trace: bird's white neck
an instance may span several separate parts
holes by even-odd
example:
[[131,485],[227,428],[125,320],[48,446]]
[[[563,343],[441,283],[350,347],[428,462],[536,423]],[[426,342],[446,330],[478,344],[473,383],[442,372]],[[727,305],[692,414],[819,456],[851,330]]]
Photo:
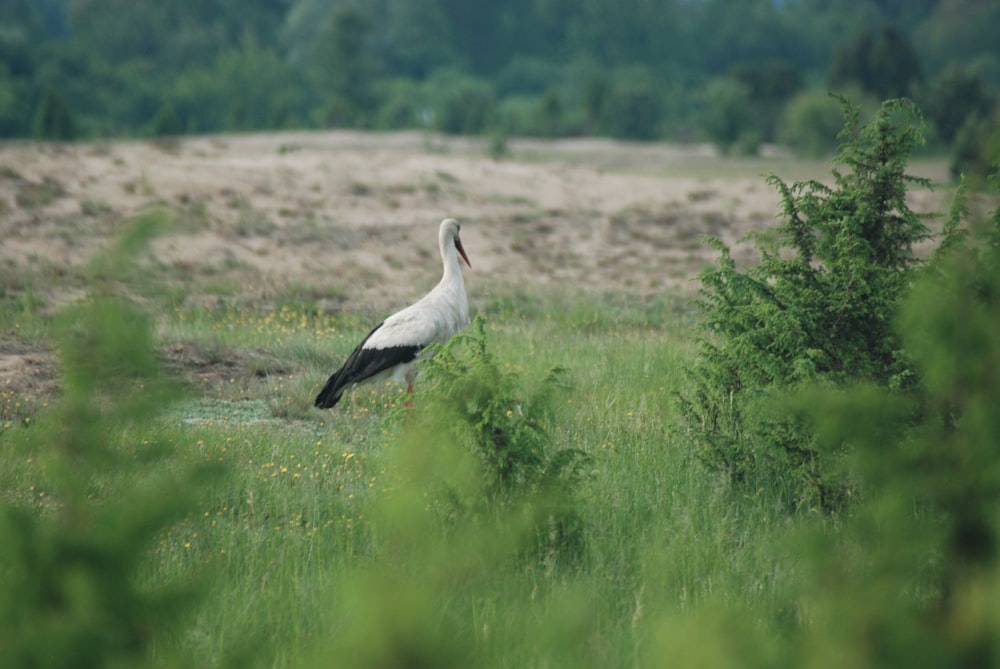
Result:
[[441,281],[442,284],[453,283],[464,284],[459,262],[457,250],[453,244],[446,244],[441,248],[443,264],[443,275]]
[[442,282],[450,280],[457,280],[451,277],[458,276],[457,281],[462,282],[462,277],[459,262],[458,252],[453,238],[443,233],[443,229],[439,240],[439,248],[443,264],[443,273]]

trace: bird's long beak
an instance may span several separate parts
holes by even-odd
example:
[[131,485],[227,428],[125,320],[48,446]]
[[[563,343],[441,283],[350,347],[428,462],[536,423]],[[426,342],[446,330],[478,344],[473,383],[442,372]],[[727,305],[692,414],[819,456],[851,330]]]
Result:
[[461,242],[460,238],[456,236],[454,241],[457,249],[463,259],[471,270],[471,264]]

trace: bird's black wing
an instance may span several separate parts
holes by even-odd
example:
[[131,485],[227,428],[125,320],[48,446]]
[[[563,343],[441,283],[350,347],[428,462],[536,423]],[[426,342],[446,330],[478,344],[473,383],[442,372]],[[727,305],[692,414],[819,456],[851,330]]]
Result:
[[331,408],[336,405],[345,390],[352,385],[363,382],[379,373],[397,365],[413,361],[423,347],[422,345],[410,345],[381,348],[366,348],[366,344],[372,336],[383,325],[379,323],[354,350],[342,366],[331,375],[315,400],[315,406],[319,408]]

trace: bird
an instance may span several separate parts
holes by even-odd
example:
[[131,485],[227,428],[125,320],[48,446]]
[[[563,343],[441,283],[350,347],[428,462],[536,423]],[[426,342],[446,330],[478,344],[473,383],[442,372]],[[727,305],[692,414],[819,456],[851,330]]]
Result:
[[445,218],[439,226],[438,239],[444,274],[438,284],[420,300],[388,317],[373,329],[354,350],[340,368],[331,375],[315,399],[315,406],[321,409],[332,408],[338,403],[345,391],[361,383],[382,381],[389,378],[398,382],[407,381],[407,393],[412,393],[416,372],[414,363],[427,346],[433,344],[446,342],[470,323],[467,297],[458,256],[472,269],[460,238],[460,223],[452,218]]

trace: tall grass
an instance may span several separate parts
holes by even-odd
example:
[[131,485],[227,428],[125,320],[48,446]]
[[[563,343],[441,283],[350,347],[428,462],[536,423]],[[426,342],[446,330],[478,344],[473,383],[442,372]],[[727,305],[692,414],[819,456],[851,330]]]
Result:
[[[646,642],[649,617],[689,606],[723,586],[752,604],[760,598],[747,581],[758,579],[759,556],[741,555],[741,540],[731,535],[737,515],[718,523],[726,492],[699,471],[676,433],[671,398],[689,354],[684,309],[668,300],[643,304],[610,296],[603,303],[580,296],[538,294],[489,304],[489,350],[501,367],[533,384],[543,369],[566,367],[570,389],[559,394],[551,436],[555,448],[576,448],[590,456],[575,501],[586,539],[572,568],[516,559],[523,537],[515,523],[484,527],[478,520],[444,524],[424,511],[437,473],[456,464],[432,437],[411,438],[398,388],[359,388],[336,413],[308,409],[313,390],[364,329],[356,318],[319,315],[294,307],[164,308],[155,322],[160,351],[183,344],[200,365],[229,360],[234,378],[189,384],[188,393],[132,425],[127,442],[134,456],[115,465],[129,479],[201,465],[221,466],[227,474],[199,494],[179,488],[177,497],[193,496],[195,509],[158,531],[143,550],[150,558],[130,576],[144,590],[179,583],[195,584],[201,595],[177,624],[150,644],[149,657],[198,657],[205,666],[322,666],[330,653],[361,663],[386,660],[404,666],[414,652],[436,666],[482,663],[486,666],[605,666],[638,662]],[[12,424],[3,431],[4,504],[45,519],[54,508],[43,496],[47,474],[21,451],[24,439],[40,435],[52,418],[42,413],[30,425]],[[143,448],[166,448],[174,454],[165,462],[141,458]],[[369,653],[390,641],[403,645],[381,659]],[[120,453],[127,443],[111,437],[109,446]],[[253,356],[266,359],[264,367],[254,369]]]

